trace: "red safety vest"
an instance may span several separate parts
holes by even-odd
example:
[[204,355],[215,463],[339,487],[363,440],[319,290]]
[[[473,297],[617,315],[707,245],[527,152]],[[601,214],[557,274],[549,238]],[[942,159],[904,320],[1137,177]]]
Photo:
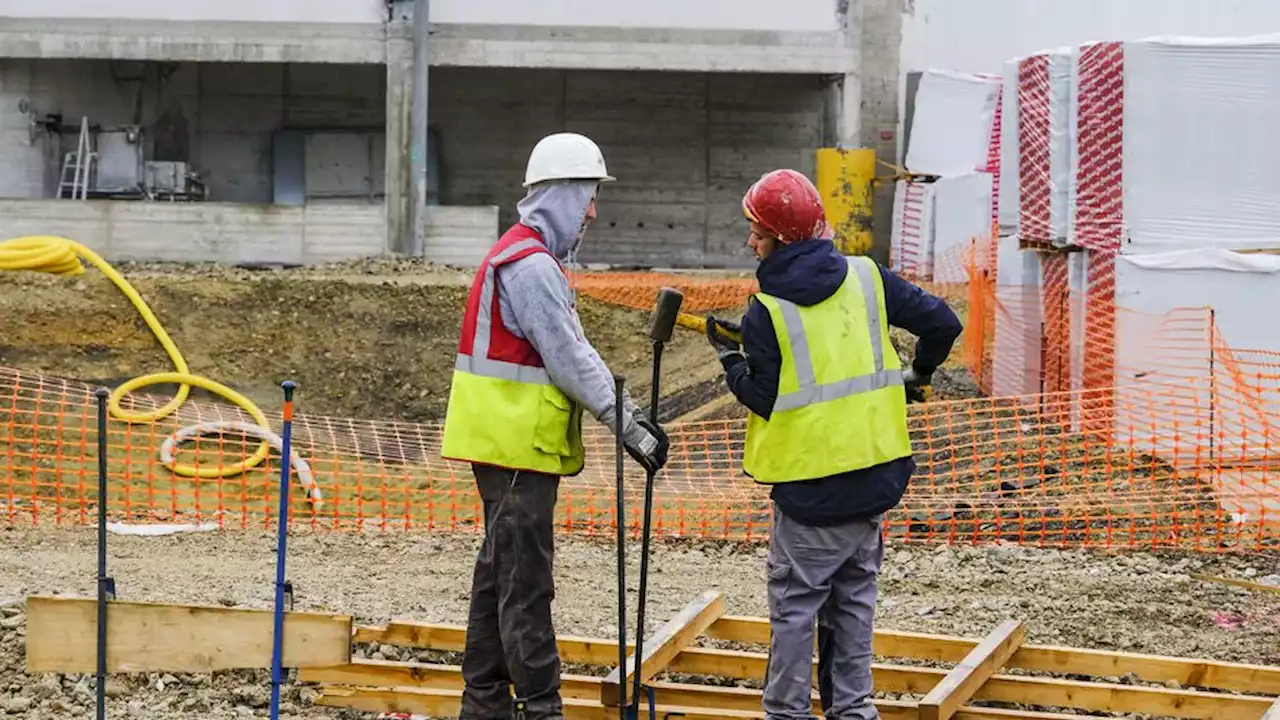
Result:
[[537,231],[518,223],[506,232],[487,254],[473,280],[464,315],[445,422],[442,455],[447,459],[560,475],[579,474],[586,458],[581,438],[582,409],[552,383],[541,358],[530,342],[509,332],[501,320],[497,268],[533,254],[549,252]]

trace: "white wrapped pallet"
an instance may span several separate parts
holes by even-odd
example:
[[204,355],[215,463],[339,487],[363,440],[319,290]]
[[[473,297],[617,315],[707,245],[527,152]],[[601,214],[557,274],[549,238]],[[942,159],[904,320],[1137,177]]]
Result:
[[928,70],[922,74],[916,96],[906,168],[914,173],[944,176],[959,175],[987,169],[995,113],[1000,86],[999,79],[993,76],[962,73],[941,70]]
[[1247,371],[1238,377],[1222,364],[1239,361],[1204,339],[1202,343],[1161,347],[1153,341],[1148,317],[1197,308],[1212,309],[1212,324],[1223,346],[1232,351],[1280,352],[1280,336],[1264,313],[1280,305],[1280,257],[1262,254],[1240,254],[1213,247],[1170,252],[1118,256],[1115,265],[1116,302],[1127,311],[1116,317],[1115,352],[1117,372],[1117,439],[1129,445],[1138,442],[1138,449],[1182,465],[1204,461],[1203,441],[1215,423],[1226,423],[1230,429],[1220,437],[1215,452],[1241,459],[1274,453],[1280,445],[1280,392],[1249,390],[1258,384]]
[[1280,144],[1274,141],[1280,109],[1280,35],[1236,39],[1153,38],[1124,42],[1088,43],[1075,52],[1072,107],[1077,127],[1074,172],[1073,243],[1084,247],[1119,250],[1124,253],[1156,253],[1202,247],[1240,249],[1280,247],[1280,156]]
[[891,268],[894,272],[927,280],[931,275],[928,263],[933,241],[933,184],[903,180],[896,183],[895,190],[890,259]]
[[1040,246],[1065,246],[1068,236],[1068,187],[1071,175],[1069,129],[1072,52],[1071,48],[1061,48],[1031,55],[1018,61],[1018,139],[1019,209],[1018,232],[1025,244]]
[[991,230],[991,217],[993,178],[990,173],[970,173],[938,179],[933,185],[933,237],[927,251],[927,265],[934,281],[945,283],[962,283],[968,280],[965,258],[975,239],[989,241]]

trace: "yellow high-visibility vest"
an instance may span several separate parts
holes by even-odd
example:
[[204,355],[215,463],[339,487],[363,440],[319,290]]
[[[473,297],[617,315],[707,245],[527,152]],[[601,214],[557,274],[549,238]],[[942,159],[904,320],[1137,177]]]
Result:
[[495,268],[536,252],[547,252],[535,232],[518,224],[495,245],[478,271],[469,296],[450,391],[442,442],[443,458],[562,476],[577,475],[584,467],[585,451],[582,439],[582,408],[554,384],[531,343],[508,332],[493,309],[497,306]]
[[749,416],[743,469],[758,482],[771,484],[820,478],[869,467],[911,455],[901,363],[890,341],[882,278],[873,260],[859,256],[847,258],[850,270],[840,288],[828,299],[807,308],[762,292],[754,296],[769,312],[782,355],[777,396],[768,421],[753,413]]

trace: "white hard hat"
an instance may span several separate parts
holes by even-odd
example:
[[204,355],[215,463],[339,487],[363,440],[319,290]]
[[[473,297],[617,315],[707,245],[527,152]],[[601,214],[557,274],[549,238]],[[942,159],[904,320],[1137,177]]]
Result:
[[576,133],[563,132],[546,136],[536,144],[530,155],[526,171],[525,187],[548,180],[575,179],[586,179],[602,181],[614,181],[613,177],[609,176],[602,153],[596,143],[584,136]]

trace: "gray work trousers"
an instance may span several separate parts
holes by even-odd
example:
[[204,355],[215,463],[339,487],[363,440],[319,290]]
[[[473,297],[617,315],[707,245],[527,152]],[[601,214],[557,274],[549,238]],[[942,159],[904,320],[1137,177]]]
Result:
[[551,615],[551,603],[554,597],[553,564],[553,521],[560,477],[473,464],[473,472],[483,504],[485,535],[475,565],[462,669],[464,684],[460,720],[490,720],[516,718],[517,702],[523,702],[525,719],[563,719],[560,686],[561,665]]
[[883,560],[882,516],[831,527],[810,527],[785,516],[775,504],[767,565],[771,636],[763,703],[768,720],[808,720],[813,717],[812,686],[815,621],[817,626],[819,696],[827,719],[877,720],[880,716],[872,701],[871,663],[877,576]]

